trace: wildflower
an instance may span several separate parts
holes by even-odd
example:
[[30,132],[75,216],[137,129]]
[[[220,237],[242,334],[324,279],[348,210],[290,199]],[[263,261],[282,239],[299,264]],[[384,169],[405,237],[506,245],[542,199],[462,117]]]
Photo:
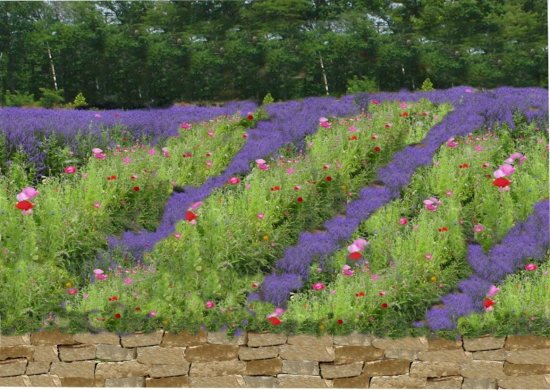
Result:
[[133,309],[137,312],[140,312],[141,310],[141,308],[139,307],[135,307],[135,309]]
[[182,237],[181,233],[174,233],[174,238],[179,239]]
[[312,287],[314,290],[319,291],[323,290],[325,289],[325,285],[322,283],[318,282],[318,283],[313,284]]
[[112,175],[108,177],[107,178],[108,181],[112,181],[117,179],[117,176],[116,175]]
[[537,265],[533,263],[531,263],[527,264],[524,268],[526,269],[524,270],[531,271],[535,271],[537,269]]
[[485,298],[483,301],[483,305],[486,311],[491,311],[493,308],[493,306],[495,303],[496,302],[489,298]]
[[157,316],[157,312],[155,311],[149,311],[147,315],[147,317],[152,318],[156,317]]
[[511,183],[509,180],[503,177],[499,177],[501,178],[497,178],[493,181],[493,185],[502,189],[508,187]]
[[275,317],[269,317],[268,320],[272,325],[277,326],[281,324],[282,322],[279,318]]
[[213,164],[214,163],[210,160],[207,160],[206,162],[206,166],[209,168],[211,168]]
[[129,285],[133,284],[133,279],[128,277],[129,278],[125,278],[123,281],[123,282],[125,285]]
[[211,309],[215,307],[216,306],[215,302],[208,300],[205,304],[206,309]]
[[424,255],[425,259],[428,260],[432,260],[433,256],[431,253],[428,253]]
[[114,301],[118,301],[118,297],[116,296],[112,296],[108,298],[108,301],[112,302]]
[[301,186],[294,186],[293,189],[297,191],[301,189]]
[[190,152],[186,152],[181,155],[185,158],[190,158],[192,157],[192,153]]
[[373,134],[371,137],[372,140],[374,140],[378,139],[378,135],[377,134]]
[[140,191],[140,187],[138,186],[134,186],[133,189],[133,191],[138,192]]
[[210,129],[207,133],[207,135],[211,138],[213,138],[215,134],[215,132],[211,130]]
[[391,123],[387,123],[383,126],[386,128],[391,128],[393,125]]
[[491,297],[497,294],[500,290],[499,288],[494,285],[492,285],[489,290],[487,294],[488,297]]
[[465,163],[464,163],[460,165],[459,164],[459,168],[463,169],[468,168],[469,168],[469,164]]
[[76,295],[78,293],[78,289],[76,288],[70,288],[66,290],[69,295]]
[[332,181],[332,177],[331,176],[327,176],[325,179],[326,182],[331,182]]
[[475,151],[477,152],[481,152],[485,149],[480,145],[476,145],[475,147]]
[[156,154],[156,150],[153,148],[152,148],[148,150],[148,154],[152,156]]
[[447,146],[451,148],[456,148],[458,146],[458,142],[456,142],[454,138],[450,138],[447,142]]
[[32,203],[27,200],[22,200],[24,201],[19,201],[15,206],[16,208],[25,212],[31,211],[31,210],[34,206]]
[[289,176],[290,175],[294,173],[295,171],[295,169],[291,167],[287,169],[286,172]]
[[435,212],[437,209],[442,203],[442,202],[435,197],[431,197],[431,198],[424,200],[423,203],[425,205],[425,209]]
[[330,167],[330,165],[328,164],[324,164],[322,169],[324,170],[328,170]]
[[116,319],[119,319],[123,316],[119,313],[115,313],[114,316]]
[[185,216],[186,221],[191,222],[196,220],[197,219],[197,215],[191,211],[187,210],[189,211],[186,211]]
[[277,191],[281,190],[281,187],[277,185],[278,186],[271,187],[271,191]]
[[76,167],[74,166],[69,166],[65,168],[64,171],[67,174],[74,174],[76,171]]
[[248,134],[246,132],[242,134],[242,138],[244,139],[247,139],[248,138]]
[[359,292],[355,294],[357,298],[358,297],[363,297],[365,296],[365,292],[361,291],[362,292]]
[[319,125],[324,128],[329,128],[331,127],[331,123],[329,122],[327,118],[324,117],[320,117],[322,118],[319,118]]
[[359,252],[353,252],[349,254],[348,257],[351,260],[355,260],[353,261],[360,260],[362,258],[362,254]]
[[131,159],[128,157],[124,157],[122,161],[123,161],[123,164],[127,165],[131,163]]
[[380,296],[385,296],[386,294],[386,292],[385,291],[381,291],[377,294]]
[[404,217],[401,217],[399,221],[400,225],[407,225],[408,221],[408,219]]
[[192,125],[186,122],[180,124],[180,128],[186,130],[191,130],[192,126]]
[[302,197],[298,197],[297,200],[298,203],[303,203],[303,198]]
[[161,148],[162,153],[164,157],[170,157],[170,155],[169,151],[167,147],[162,147],[164,148]]
[[357,131],[357,128],[356,127],[352,125],[352,126],[349,127],[348,130],[350,133],[353,133]]
[[253,289],[257,289],[259,287],[259,283],[255,281],[251,283],[251,286]]
[[101,207],[101,203],[99,202],[95,202],[94,204],[94,208],[99,209]]
[[373,150],[377,153],[381,151],[381,147],[377,146],[375,146]]
[[373,99],[372,101],[371,99],[371,104],[377,105],[381,104],[379,103],[381,102],[375,99]]
[[346,276],[353,276],[354,272],[349,265],[344,265],[342,268],[342,274]]
[[478,224],[474,225],[474,232],[477,233],[483,232],[485,229],[485,227],[481,224]]
[[258,213],[257,216],[257,218],[261,220],[264,219],[265,215],[262,213]]
[[438,228],[438,231],[441,232],[447,232],[449,230],[448,227],[445,226],[445,227]]
[[399,115],[402,117],[408,117],[409,116],[408,112],[403,112]]
[[342,325],[343,324],[343,320],[342,319],[338,319],[337,322],[337,324]]
[[379,275],[378,274],[374,274],[371,276],[371,280],[373,281],[377,281],[379,279]]
[[355,135],[352,136],[348,138],[351,142],[352,141],[358,140],[358,137]]
[[388,308],[388,304],[387,303],[383,303],[382,302],[381,307],[384,309]]
[[96,274],[95,277],[97,280],[105,280],[107,279],[107,275],[103,273],[99,274]]
[[27,201],[32,199],[38,195],[40,193],[35,188],[31,187],[25,187],[16,197],[16,199],[21,202],[22,201]]

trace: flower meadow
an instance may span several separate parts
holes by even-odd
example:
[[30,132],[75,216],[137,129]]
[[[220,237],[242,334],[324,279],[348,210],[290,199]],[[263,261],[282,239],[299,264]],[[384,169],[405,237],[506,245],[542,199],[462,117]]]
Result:
[[119,332],[147,331],[162,328],[173,331],[223,330],[232,335],[248,330],[258,331],[345,334],[354,331],[390,336],[437,334],[442,336],[522,333],[550,335],[549,269],[548,96],[545,90],[533,88],[500,88],[486,92],[460,86],[451,90],[370,94],[332,98],[313,98],[258,106],[243,101],[219,107],[176,107],[164,110],[106,112],[0,109],[0,188],[0,311],[3,335],[54,327],[69,332],[107,330]]

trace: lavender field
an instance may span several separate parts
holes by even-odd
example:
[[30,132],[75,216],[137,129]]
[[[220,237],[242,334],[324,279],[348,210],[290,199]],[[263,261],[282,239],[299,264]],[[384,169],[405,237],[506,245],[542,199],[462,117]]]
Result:
[[0,108],[0,313],[2,334],[16,334],[54,327],[70,332],[105,329],[118,332],[165,330],[222,330],[231,335],[252,331],[346,334],[355,331],[390,336],[437,334],[441,336],[526,333],[550,336],[550,271],[548,91],[540,88],[500,88],[486,91],[464,86],[437,91],[364,94],[269,103],[233,102],[220,107],[185,106],[167,109],[94,111]]

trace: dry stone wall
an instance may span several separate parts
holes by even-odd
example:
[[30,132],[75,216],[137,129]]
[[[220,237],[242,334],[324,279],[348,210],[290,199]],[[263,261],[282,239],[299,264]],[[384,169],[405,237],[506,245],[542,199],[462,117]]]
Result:
[[530,336],[487,337],[454,341],[423,338],[381,339],[359,334],[317,337],[304,335],[264,334],[249,333],[229,340],[223,333],[174,334],[161,331],[148,334],[117,335],[109,333],[67,335],[52,330],[29,335],[0,337],[0,386],[22,386],[45,387],[58,386],[87,387],[202,387],[361,388],[473,388],[477,389],[516,388],[550,389],[550,338]]

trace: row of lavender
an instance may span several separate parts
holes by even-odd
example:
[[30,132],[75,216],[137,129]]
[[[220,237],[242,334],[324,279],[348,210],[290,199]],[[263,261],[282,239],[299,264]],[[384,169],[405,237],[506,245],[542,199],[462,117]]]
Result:
[[[506,122],[512,128],[514,111],[519,110],[525,114],[529,120],[548,121],[548,97],[546,91],[537,89],[518,89],[504,88],[483,93],[475,93],[470,89],[458,88],[447,91],[440,91],[428,94],[382,94],[371,96],[365,102],[388,99],[413,101],[425,97],[435,102],[451,102],[455,107],[455,111],[447,116],[440,124],[434,127],[420,145],[409,147],[396,154],[392,162],[378,171],[378,178],[384,185],[374,184],[362,190],[358,199],[349,203],[345,215],[338,216],[325,223],[325,231],[315,233],[303,232],[296,246],[287,248],[283,258],[276,263],[276,271],[266,277],[259,292],[250,295],[249,300],[266,300],[278,306],[285,306],[291,292],[300,289],[308,276],[310,265],[317,256],[328,256],[349,239],[362,221],[370,216],[375,210],[399,196],[402,188],[409,183],[413,173],[418,167],[430,164],[434,153],[449,138],[466,135],[477,128]],[[501,246],[494,248],[489,256],[489,260],[500,259],[487,269],[479,269],[487,260],[480,261],[479,247],[470,247],[470,261],[477,274],[461,284],[464,294],[448,296],[444,300],[449,306],[429,313],[430,323],[434,329],[455,328],[457,316],[478,309],[473,303],[486,289],[486,283],[493,279],[500,280],[513,271],[526,257],[538,255],[548,246],[548,200],[536,206],[535,215],[525,225],[518,225]],[[503,257],[508,245],[520,244],[522,249],[514,251]],[[477,250],[475,260],[472,252]]]
[[165,207],[161,223],[155,232],[143,231],[138,233],[126,232],[121,238],[115,237],[110,237],[109,241],[111,248],[122,248],[129,251],[134,257],[139,259],[145,251],[152,249],[157,242],[169,236],[175,229],[176,223],[184,218],[185,212],[192,204],[205,198],[214,190],[226,184],[231,177],[248,173],[255,159],[265,158],[273,154],[286,145],[293,143],[299,143],[307,135],[312,134],[317,130],[319,118],[323,116],[343,116],[356,113],[358,109],[353,96],[347,96],[339,100],[332,98],[307,98],[301,101],[292,101],[268,105],[266,109],[269,116],[268,120],[258,122],[256,128],[250,130],[245,145],[233,158],[229,165],[220,175],[211,177],[202,185],[198,187],[186,187],[182,193],[173,193]]
[[475,312],[484,312],[483,300],[491,286],[504,280],[506,276],[523,267],[523,260],[531,258],[542,258],[550,244],[550,217],[549,200],[545,199],[535,205],[532,215],[525,221],[514,226],[502,241],[485,254],[481,246],[473,244],[468,246],[468,262],[474,271],[473,275],[459,283],[459,288],[461,292],[449,294],[441,298],[444,307],[435,307],[428,311],[426,317],[430,328],[434,330],[455,329],[459,318]]
[[0,108],[0,130],[4,135],[9,155],[19,148],[25,153],[29,160],[36,168],[39,173],[48,168],[45,164],[46,152],[43,145],[46,138],[52,135],[63,139],[63,144],[69,146],[76,155],[89,155],[90,150],[80,150],[81,146],[78,141],[79,137],[90,138],[97,142],[102,138],[103,134],[111,129],[118,127],[127,131],[130,141],[146,138],[154,145],[160,140],[177,135],[181,123],[186,122],[190,123],[206,121],[221,116],[233,115],[239,111],[243,116],[256,109],[256,104],[249,102],[232,102],[220,107],[178,106],[165,109],[137,110],[118,110],[96,111],[41,109],[37,108],[16,108],[12,107]]

